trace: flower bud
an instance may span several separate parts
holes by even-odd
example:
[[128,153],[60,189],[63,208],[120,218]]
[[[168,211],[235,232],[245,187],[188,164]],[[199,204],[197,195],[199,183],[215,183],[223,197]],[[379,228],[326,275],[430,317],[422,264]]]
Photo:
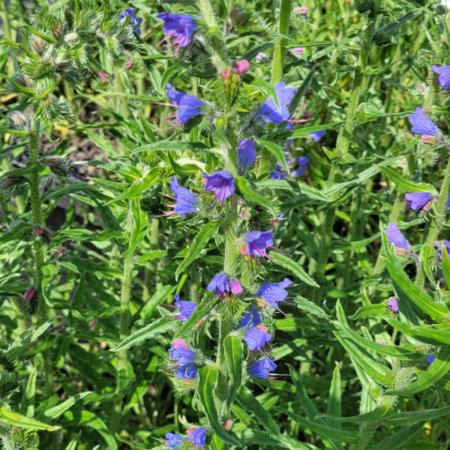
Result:
[[233,279],[230,283],[231,289],[232,294],[237,295],[238,295],[242,294],[243,290],[242,286],[240,283],[237,279]]
[[32,286],[31,285],[26,291],[23,296],[23,299],[29,302],[30,302],[35,298],[36,294],[36,289]]
[[244,59],[245,60],[240,60],[235,62],[234,69],[236,73],[240,76],[246,75],[244,74],[247,73],[250,67],[250,65],[248,61]]
[[299,7],[295,7],[293,10],[294,14],[305,15],[308,13],[308,8],[305,6],[301,6]]

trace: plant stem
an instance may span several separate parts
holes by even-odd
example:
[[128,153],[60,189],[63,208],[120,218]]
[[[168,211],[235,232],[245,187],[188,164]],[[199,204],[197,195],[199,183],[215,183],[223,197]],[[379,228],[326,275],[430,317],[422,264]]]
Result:
[[[430,248],[438,237],[441,230],[444,219],[447,205],[450,183],[450,157],[449,157],[445,173],[444,178],[436,205],[434,209],[434,214],[433,221],[429,229],[423,248]],[[423,288],[425,281],[425,274],[423,268],[423,261],[421,261],[418,267],[415,283],[418,288]]]
[[[40,185],[39,171],[35,171],[29,176],[30,194],[30,198],[32,214],[32,222],[34,233],[33,247],[34,267],[34,286],[36,290],[38,306],[38,314],[40,322],[46,322],[48,313],[47,306],[42,291],[42,284],[43,276],[42,271],[44,263],[44,250],[43,243],[37,232],[42,229],[42,223],[41,200],[39,185]],[[30,164],[37,163],[39,158],[40,123],[35,117],[31,126],[30,137]]]
[[[284,63],[285,43],[285,38],[281,38],[275,43],[272,64],[272,71],[271,80],[272,84],[276,84],[282,80]],[[289,30],[289,26],[292,8],[292,0],[281,0],[279,21],[278,24],[278,30],[279,34],[283,35],[287,35]]]

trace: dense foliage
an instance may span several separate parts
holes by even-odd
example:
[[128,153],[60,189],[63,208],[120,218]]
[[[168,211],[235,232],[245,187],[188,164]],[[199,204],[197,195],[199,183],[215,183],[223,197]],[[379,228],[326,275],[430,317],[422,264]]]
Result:
[[7,0],[0,3],[0,437],[4,449],[273,449],[445,449],[450,447],[450,288],[449,184],[450,3],[443,0],[256,0],[126,1],[73,0]]

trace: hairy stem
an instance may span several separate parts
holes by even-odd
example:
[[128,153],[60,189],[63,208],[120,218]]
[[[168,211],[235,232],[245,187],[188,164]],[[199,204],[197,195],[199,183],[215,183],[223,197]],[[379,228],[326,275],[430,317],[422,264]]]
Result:
[[[281,38],[275,43],[272,64],[272,71],[271,78],[272,84],[276,84],[282,80],[284,63],[285,43],[285,38]],[[281,0],[279,21],[278,24],[278,31],[280,35],[287,35],[289,30],[289,26],[292,8],[292,0]]]

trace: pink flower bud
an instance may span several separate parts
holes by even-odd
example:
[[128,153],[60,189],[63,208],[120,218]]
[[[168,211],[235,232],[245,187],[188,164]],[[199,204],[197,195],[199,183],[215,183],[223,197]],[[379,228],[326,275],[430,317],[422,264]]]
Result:
[[98,76],[103,83],[109,82],[108,81],[108,76],[105,72],[101,71],[99,73],[98,71]]
[[224,79],[228,78],[231,74],[231,69],[224,69],[221,74]]
[[436,138],[435,136],[427,135],[422,135],[421,137],[421,141],[426,144],[434,144],[436,142]]
[[306,15],[308,12],[308,8],[305,6],[301,6],[299,7],[295,7],[293,10],[293,11],[295,14]]
[[36,294],[36,289],[33,287],[29,287],[25,293],[24,292],[23,299],[27,301],[32,301]]
[[242,286],[240,283],[237,279],[233,279],[230,283],[231,289],[232,294],[237,295],[238,295],[242,294],[243,290]]
[[293,52],[294,56],[300,56],[304,53],[305,49],[303,47],[300,47],[292,49],[292,54]]
[[267,333],[268,332],[268,328],[266,326],[262,325],[259,325],[254,328],[257,328],[259,330]]
[[125,68],[127,69],[131,69],[133,65],[133,62],[131,61],[127,61],[125,64]]
[[234,69],[236,73],[240,76],[246,75],[244,74],[247,73],[250,67],[250,64],[247,59],[246,61],[244,58],[244,60],[240,60],[235,62]]
[[37,226],[34,229],[34,233],[38,236],[43,236],[44,234],[44,230],[41,228]]
[[175,348],[180,348],[189,349],[189,347],[185,340],[183,339],[175,339],[172,344],[172,347]]
[[233,420],[232,419],[228,419],[225,421],[224,428],[227,432],[228,431],[231,429],[233,422]]

